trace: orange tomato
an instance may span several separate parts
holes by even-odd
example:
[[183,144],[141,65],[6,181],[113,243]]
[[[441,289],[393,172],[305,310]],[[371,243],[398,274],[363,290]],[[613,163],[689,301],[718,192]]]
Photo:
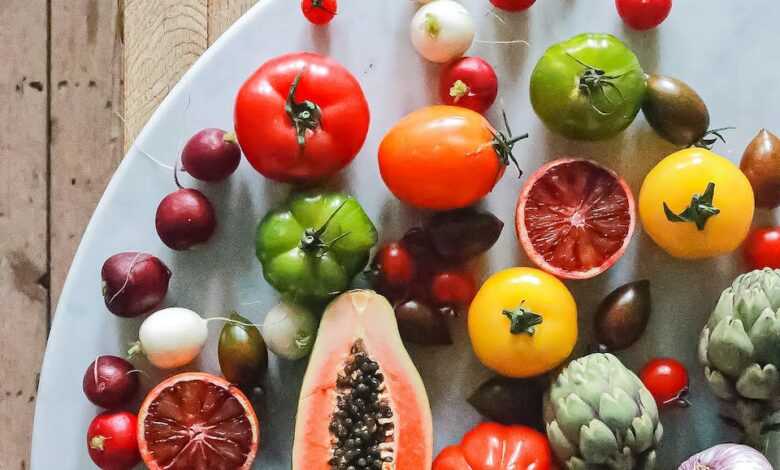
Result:
[[401,119],[384,137],[379,147],[379,167],[384,182],[397,198],[416,207],[438,210],[448,210],[472,205],[490,192],[503,173],[510,161],[515,162],[511,152],[513,146],[517,141],[527,136],[512,138],[511,134],[496,131],[482,115],[462,107],[438,105],[419,109]]

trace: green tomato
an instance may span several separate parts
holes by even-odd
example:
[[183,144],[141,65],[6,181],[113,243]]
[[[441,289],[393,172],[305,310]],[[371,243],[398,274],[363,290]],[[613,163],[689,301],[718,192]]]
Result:
[[584,33],[550,47],[536,65],[531,77],[530,92],[531,102],[537,114],[551,130],[570,138],[585,140],[598,140],[612,137],[626,128],[635,118],[641,106],[646,87],[646,77],[635,54],[620,40],[609,34]]
[[329,192],[321,193],[310,192],[295,195],[281,207],[271,211],[262,219],[257,229],[256,244],[256,255],[262,266],[265,279],[278,291],[298,301],[323,301],[347,289],[353,277],[363,269],[368,261],[370,249],[377,243],[377,233],[373,224],[357,201],[349,195]]

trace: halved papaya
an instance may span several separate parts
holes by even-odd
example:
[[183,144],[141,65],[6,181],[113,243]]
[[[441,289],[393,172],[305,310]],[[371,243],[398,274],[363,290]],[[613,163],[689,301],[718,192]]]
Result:
[[323,315],[318,334],[303,382],[298,408],[293,449],[292,470],[345,470],[350,469],[393,470],[430,470],[432,461],[432,422],[430,406],[423,383],[400,338],[393,308],[383,296],[367,290],[357,290],[342,294],[330,304]]

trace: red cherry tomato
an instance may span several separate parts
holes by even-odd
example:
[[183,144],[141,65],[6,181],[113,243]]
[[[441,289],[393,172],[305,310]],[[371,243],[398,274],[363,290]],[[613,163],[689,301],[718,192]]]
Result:
[[431,288],[433,300],[440,305],[460,305],[467,306],[471,301],[476,293],[476,286],[472,276],[465,272],[449,271],[445,271],[434,276],[431,283]]
[[689,381],[687,371],[684,365],[675,359],[671,358],[656,358],[647,363],[642,369],[640,373],[640,378],[655,399],[659,407],[676,406],[688,406],[687,398]]
[[447,447],[435,458],[431,470],[552,470],[553,466],[553,457],[547,438],[541,433],[530,427],[517,425],[513,426],[506,426],[495,423],[483,423],[478,425],[465,435],[460,444]]
[[364,143],[369,125],[369,111],[367,102],[359,83],[347,69],[332,59],[315,53],[302,52],[279,56],[263,64],[240,88],[235,105],[235,130],[242,150],[253,167],[266,177],[283,182],[315,182],[335,173],[351,162]]
[[510,11],[521,11],[525,10],[529,8],[534,4],[536,0],[490,0],[494,6],[503,10]]
[[745,242],[744,247],[744,254],[746,262],[751,270],[765,268],[780,269],[780,227],[764,227],[752,231]]
[[103,470],[129,470],[136,466],[141,460],[137,439],[137,418],[134,414],[127,412],[104,412],[94,418],[88,429],[87,436],[88,452],[94,463]]
[[337,13],[337,0],[301,0],[301,8],[304,15],[310,22],[316,25],[323,25],[329,23]]
[[672,0],[616,0],[616,6],[619,14],[625,23],[634,29],[641,30],[646,30],[654,28],[663,22],[667,17],[672,7]]
[[392,286],[403,286],[409,284],[415,276],[415,263],[410,253],[404,246],[396,242],[394,242],[387,245],[380,250],[376,257],[376,264],[382,278],[386,282]]
[[480,113],[484,112],[492,105],[496,98],[498,90],[498,82],[496,74],[492,66],[482,58],[476,57],[464,57],[447,65],[442,71],[440,77],[439,89],[440,97],[444,104],[461,106]]

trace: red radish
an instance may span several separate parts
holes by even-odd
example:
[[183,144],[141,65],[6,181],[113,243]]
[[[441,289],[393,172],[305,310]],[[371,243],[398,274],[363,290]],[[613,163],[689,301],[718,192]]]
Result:
[[411,255],[404,246],[397,242],[393,242],[380,249],[376,257],[376,264],[383,280],[392,286],[403,286],[411,282],[415,274],[415,264]]
[[476,293],[476,286],[473,278],[468,273],[455,271],[445,271],[434,276],[431,285],[432,296],[435,302],[439,305],[459,305],[468,306]]
[[223,180],[232,174],[238,167],[241,157],[241,151],[234,134],[215,128],[208,128],[200,131],[191,137],[184,147],[181,155],[182,169],[198,180],[213,182]]
[[101,270],[101,275],[103,283],[103,294],[106,306],[114,314],[125,317],[135,317],[150,311],[159,305],[165,297],[168,289],[171,272],[161,260],[149,254],[137,252],[122,252],[109,257],[104,263]]
[[446,66],[441,73],[439,87],[440,98],[445,104],[461,106],[480,113],[484,112],[492,105],[496,98],[498,90],[498,79],[493,67],[483,59],[478,57],[463,57]]
[[329,23],[337,13],[337,0],[301,0],[301,8],[304,15],[312,24],[319,25],[323,25]]
[[141,460],[138,446],[137,433],[137,418],[134,414],[127,412],[104,412],[94,418],[87,431],[87,445],[89,454],[94,463],[103,470],[129,470],[136,466]]
[[525,10],[529,8],[534,4],[536,0],[490,0],[494,6],[503,10],[510,11],[521,11]]
[[86,370],[83,380],[83,390],[88,399],[94,404],[101,407],[110,409],[124,405],[135,395],[139,388],[140,383],[137,372],[132,364],[125,359],[115,356],[105,355],[97,358]]
[[212,205],[203,193],[194,189],[181,187],[176,176],[178,170],[174,169],[174,176],[179,189],[167,195],[160,203],[157,209],[155,222],[158,235],[167,246],[175,250],[186,250],[207,242],[213,234],[216,228],[216,216]]

